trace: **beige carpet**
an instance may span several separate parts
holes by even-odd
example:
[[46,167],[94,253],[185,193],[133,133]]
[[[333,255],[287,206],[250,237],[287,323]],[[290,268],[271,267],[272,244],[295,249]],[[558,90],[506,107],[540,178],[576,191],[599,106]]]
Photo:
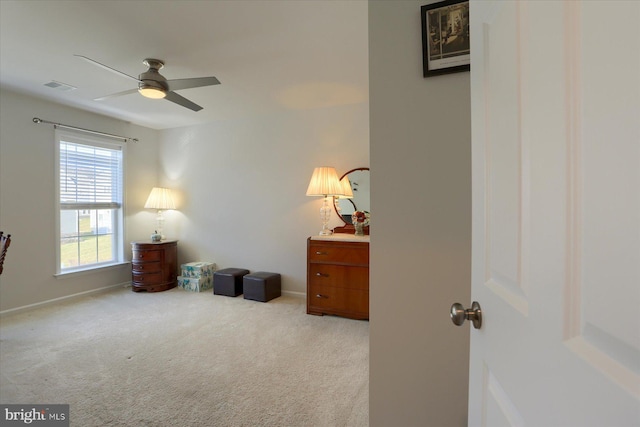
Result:
[[368,426],[369,322],[326,316],[307,316],[304,299],[284,296],[265,303],[204,293],[191,293],[178,288],[160,293],[135,293],[125,289],[6,316],[0,319],[0,404],[70,404],[71,426],[85,427],[98,426]]

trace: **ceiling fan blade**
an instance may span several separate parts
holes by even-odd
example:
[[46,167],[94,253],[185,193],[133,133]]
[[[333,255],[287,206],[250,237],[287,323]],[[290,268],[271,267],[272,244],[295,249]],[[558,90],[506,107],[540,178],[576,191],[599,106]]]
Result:
[[85,56],[75,54],[73,55],[81,58],[91,63],[107,70],[118,74],[136,81],[136,82],[140,82],[139,78],[134,77],[101,63]]
[[94,99],[94,101],[100,101],[115,97],[116,97],[133,93],[138,92],[138,89],[131,89],[129,90],[120,92],[112,94],[97,98]]
[[187,108],[197,112],[204,108],[183,97],[172,91],[167,91],[165,99]]
[[166,80],[170,91],[192,88],[214,85],[220,84],[220,81],[215,77],[204,77],[200,78],[196,78],[178,79]]

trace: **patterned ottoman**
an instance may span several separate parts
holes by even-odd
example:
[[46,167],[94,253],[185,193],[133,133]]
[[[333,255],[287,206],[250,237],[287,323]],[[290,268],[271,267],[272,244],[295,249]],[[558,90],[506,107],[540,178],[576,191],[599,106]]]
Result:
[[199,292],[211,289],[213,288],[213,274],[216,268],[214,263],[204,262],[192,262],[181,265],[181,274],[178,278],[178,286],[188,291]]

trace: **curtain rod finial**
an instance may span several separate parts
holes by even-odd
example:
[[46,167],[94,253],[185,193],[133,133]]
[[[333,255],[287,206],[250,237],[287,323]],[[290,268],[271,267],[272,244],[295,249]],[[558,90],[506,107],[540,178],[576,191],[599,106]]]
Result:
[[34,117],[33,120],[33,122],[38,124],[41,123],[42,123],[42,119],[40,119],[36,117]]

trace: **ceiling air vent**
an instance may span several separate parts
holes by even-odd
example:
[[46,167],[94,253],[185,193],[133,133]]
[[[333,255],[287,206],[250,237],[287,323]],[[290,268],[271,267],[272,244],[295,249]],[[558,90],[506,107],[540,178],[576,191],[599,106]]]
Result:
[[52,80],[51,82],[43,84],[45,86],[62,91],[68,91],[77,89],[76,87],[63,83],[55,81]]

